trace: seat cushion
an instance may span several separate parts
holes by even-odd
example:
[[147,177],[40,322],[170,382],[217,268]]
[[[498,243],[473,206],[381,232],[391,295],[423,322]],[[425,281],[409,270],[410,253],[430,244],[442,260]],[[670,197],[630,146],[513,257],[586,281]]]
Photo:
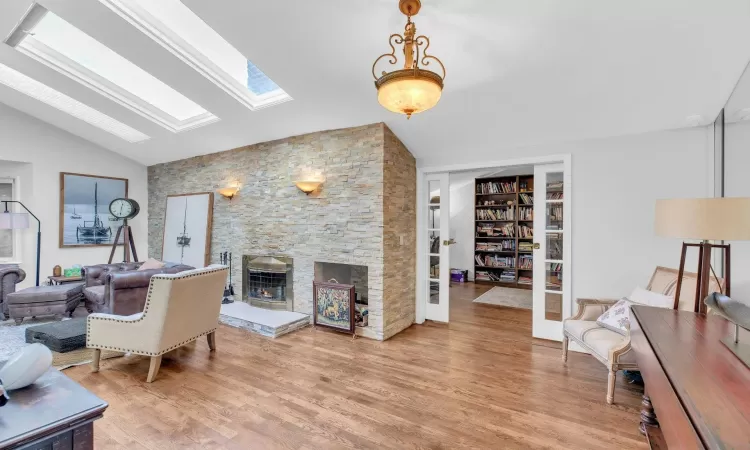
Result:
[[60,353],[65,353],[86,347],[86,318],[83,317],[30,327],[25,330],[25,338],[27,343],[40,343],[46,346],[52,351]]
[[69,284],[50,286],[37,286],[24,289],[14,293],[8,294],[7,299],[9,305],[16,304],[41,303],[66,301],[81,294],[83,287],[83,283],[69,283]]
[[91,302],[97,304],[104,304],[105,286],[103,285],[96,286],[86,287],[83,291],[84,296],[88,302]]
[[[570,320],[566,320],[564,324],[565,331],[574,339],[596,354],[601,359],[608,360],[610,348],[611,349],[622,344],[626,337],[600,326],[594,321]],[[634,364],[636,363],[634,352],[631,350],[622,355],[619,360],[619,363]]]

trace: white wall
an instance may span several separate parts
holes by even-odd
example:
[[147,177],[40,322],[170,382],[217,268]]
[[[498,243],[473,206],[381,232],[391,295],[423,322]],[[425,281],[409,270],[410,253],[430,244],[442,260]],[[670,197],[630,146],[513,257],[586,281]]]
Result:
[[[21,176],[21,201],[42,221],[41,272],[40,281],[44,281],[56,264],[65,268],[77,264],[84,265],[106,263],[109,256],[110,247],[69,248],[59,249],[59,172],[68,172],[129,178],[129,196],[142,204],[141,214],[131,222],[139,256],[144,259],[147,254],[147,172],[145,166],[61,130],[4,105],[0,104],[0,177]],[[22,230],[22,267],[27,273],[27,278],[22,287],[33,285],[35,276],[36,223],[32,218],[33,228]]]
[[[661,198],[692,197],[705,197],[711,195],[710,170],[708,163],[713,136],[710,128],[703,127],[609,138],[485,152],[470,159],[462,158],[461,163],[488,163],[532,156],[572,154],[572,202],[574,227],[572,265],[573,297],[618,297],[629,294],[637,285],[645,287],[656,265],[678,267],[682,241],[656,237],[653,229],[655,200]],[[455,158],[438,158],[417,161],[420,167],[440,167],[457,163]],[[695,261],[688,260],[689,268]]]
[[[744,121],[725,124],[725,197],[750,197],[750,122]],[[750,303],[750,242],[732,241],[731,246],[731,297]]]

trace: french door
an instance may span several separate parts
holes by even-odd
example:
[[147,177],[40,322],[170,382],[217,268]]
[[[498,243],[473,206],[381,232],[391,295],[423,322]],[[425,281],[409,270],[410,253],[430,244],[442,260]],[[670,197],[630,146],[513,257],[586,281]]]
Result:
[[448,173],[425,175],[422,195],[426,196],[426,201],[422,203],[427,207],[426,222],[418,234],[423,241],[421,248],[426,249],[422,256],[424,262],[421,266],[428,272],[422,279],[426,280],[426,284],[421,291],[426,295],[425,319],[448,323],[449,317],[450,248],[452,241],[449,236],[450,232],[450,200],[449,177]]
[[566,175],[563,164],[535,165],[534,176],[534,227],[533,286],[533,316],[532,335],[537,338],[562,341],[562,320],[570,316],[571,308],[570,225],[570,192],[569,179]]

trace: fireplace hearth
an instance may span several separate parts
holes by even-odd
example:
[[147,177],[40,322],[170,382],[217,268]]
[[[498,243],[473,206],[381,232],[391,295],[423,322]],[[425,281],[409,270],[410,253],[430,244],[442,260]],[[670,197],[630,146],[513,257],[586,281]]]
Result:
[[257,307],[275,310],[293,310],[293,259],[282,256],[245,255],[243,259],[243,300]]

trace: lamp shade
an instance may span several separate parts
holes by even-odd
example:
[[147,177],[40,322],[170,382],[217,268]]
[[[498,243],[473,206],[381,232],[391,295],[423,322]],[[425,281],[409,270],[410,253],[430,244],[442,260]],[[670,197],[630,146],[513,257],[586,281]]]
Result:
[[0,212],[0,229],[24,229],[29,228],[30,221],[29,220],[29,213]]
[[673,199],[657,200],[656,204],[655,225],[656,234],[660,236],[686,239],[707,240],[750,240],[750,198],[698,198],[696,199]]

